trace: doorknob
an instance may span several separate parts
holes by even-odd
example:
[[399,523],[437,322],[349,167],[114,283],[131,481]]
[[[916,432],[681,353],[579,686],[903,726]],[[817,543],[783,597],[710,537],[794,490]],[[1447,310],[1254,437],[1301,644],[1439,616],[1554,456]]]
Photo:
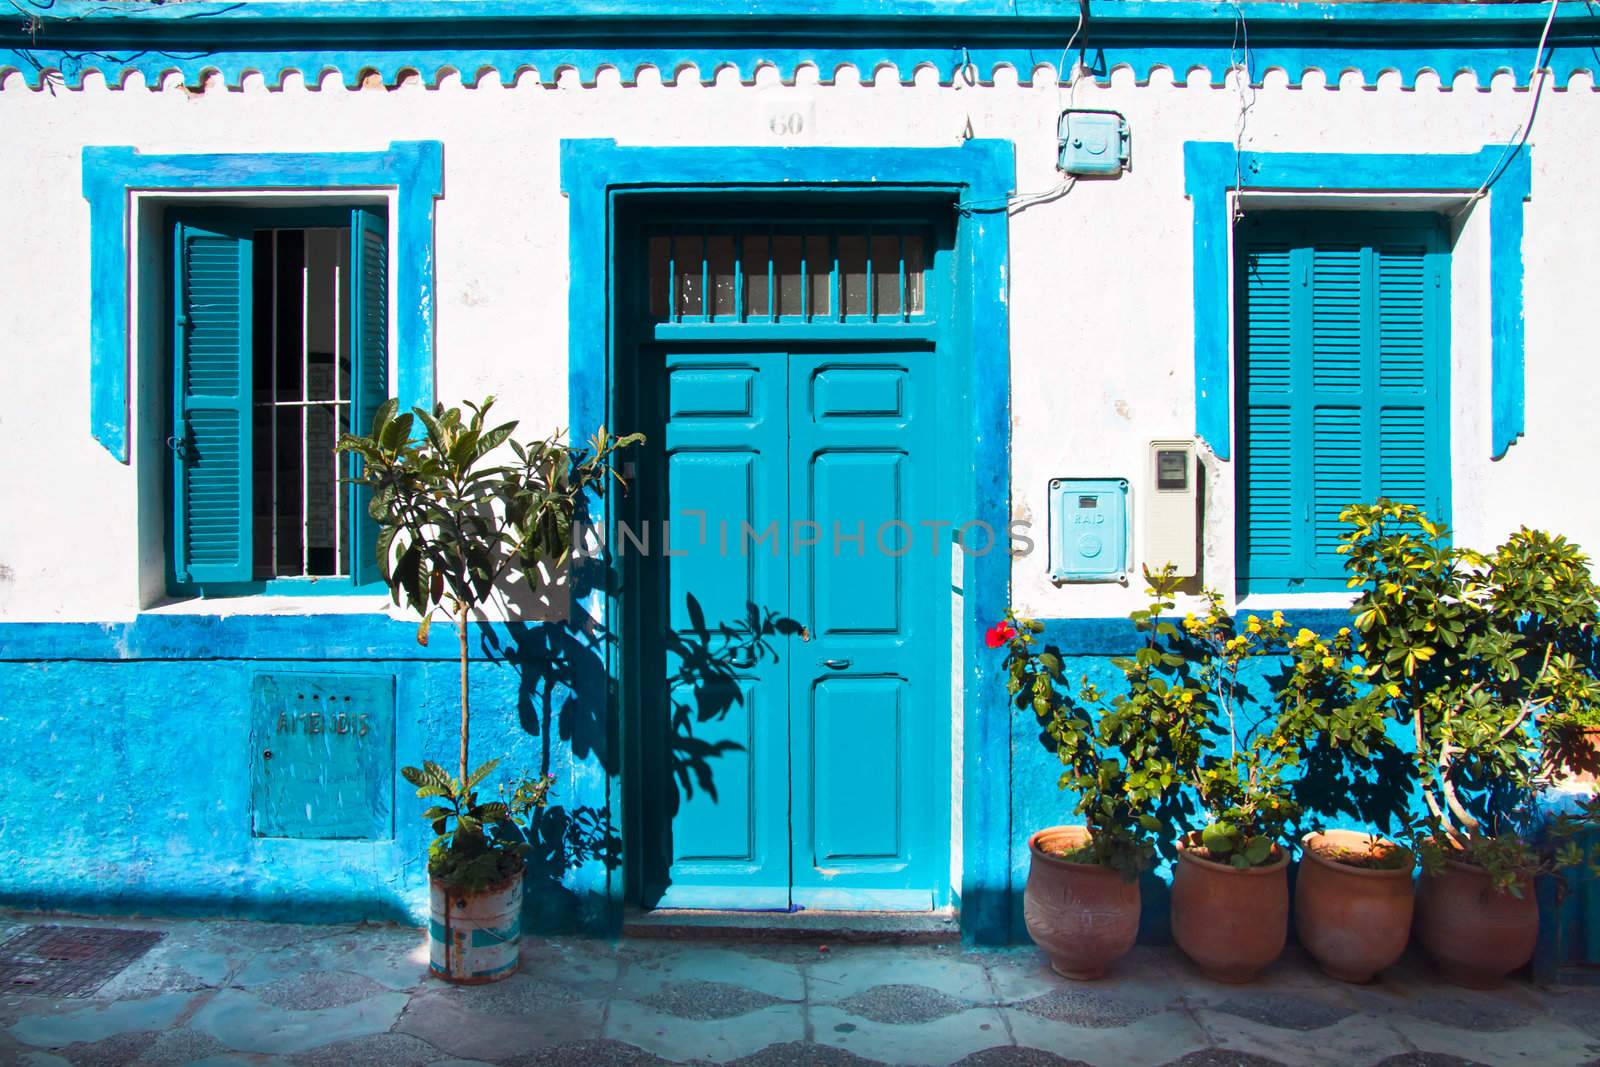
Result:
[[824,666],[833,670],[844,670],[850,668],[852,661],[849,659],[829,659],[824,661]]

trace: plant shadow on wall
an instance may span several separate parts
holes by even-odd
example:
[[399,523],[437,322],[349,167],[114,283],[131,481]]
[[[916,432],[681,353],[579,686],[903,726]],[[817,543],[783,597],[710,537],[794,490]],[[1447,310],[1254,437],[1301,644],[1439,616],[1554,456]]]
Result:
[[[400,413],[394,398],[379,407],[368,436],[345,434],[337,447],[358,457],[352,480],[370,490],[368,513],[376,526],[374,557],[396,604],[405,603],[421,617],[416,639],[426,646],[435,614],[443,611],[453,624],[459,649],[459,776],[430,759],[400,772],[429,806],[422,814],[436,835],[429,849],[431,971],[453,981],[478,982],[502,979],[517,969],[524,882],[530,865],[552,886],[576,863],[613,856],[605,812],[549,810],[547,799],[556,782],[547,738],[538,772],[525,767],[492,782],[499,758],[472,769],[469,761],[471,625],[487,605],[520,588],[538,597],[571,565],[575,530],[588,502],[625,483],[612,466],[618,452],[643,441],[641,435],[612,436],[602,426],[584,448],[567,445],[560,434],[522,442],[513,437],[518,423],[490,424],[492,397],[477,405]],[[551,701],[560,677],[569,693],[594,652],[557,638],[553,660],[548,655],[555,626],[545,628],[546,648],[520,648],[510,662],[522,669],[524,692],[542,691]]]

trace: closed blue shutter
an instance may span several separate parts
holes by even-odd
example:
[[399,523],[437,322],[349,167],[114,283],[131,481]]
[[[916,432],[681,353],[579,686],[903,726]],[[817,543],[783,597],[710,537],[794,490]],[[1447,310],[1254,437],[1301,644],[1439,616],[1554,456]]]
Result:
[[[388,372],[388,267],[386,218],[379,209],[357,208],[352,211],[351,237],[352,377],[354,384],[351,431],[364,434],[370,431],[374,413],[389,395]],[[381,579],[375,556],[377,525],[368,512],[369,491],[352,485],[351,513],[354,517],[353,575],[357,583],[375,582]],[[352,456],[350,462],[360,464],[359,457]]]
[[1294,215],[1248,219],[1241,229],[1239,409],[1240,413],[1239,572],[1246,590],[1344,588],[1343,557],[1337,553],[1343,507],[1385,496],[1418,504],[1440,520],[1448,521],[1446,254],[1437,218],[1351,215],[1312,219]]
[[220,227],[180,224],[175,228],[174,353],[173,504],[174,575],[181,584],[249,581],[253,575],[250,514],[252,455],[251,408],[251,359],[252,245],[248,228],[231,233]]

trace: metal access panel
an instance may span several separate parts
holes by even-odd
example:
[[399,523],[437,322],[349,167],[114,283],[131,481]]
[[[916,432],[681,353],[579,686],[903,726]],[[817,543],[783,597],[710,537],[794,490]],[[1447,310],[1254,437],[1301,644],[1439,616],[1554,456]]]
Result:
[[252,835],[259,837],[314,839],[385,839],[393,836],[394,724],[394,676],[276,672],[256,674],[252,680]]
[[1126,582],[1130,557],[1129,482],[1125,479],[1053,479],[1050,484],[1049,507],[1049,552],[1050,577],[1057,582]]
[[1177,577],[1194,577],[1198,570],[1197,534],[1199,481],[1193,440],[1151,441],[1146,485],[1142,495],[1144,520],[1141,536],[1142,558],[1152,569],[1171,564]]

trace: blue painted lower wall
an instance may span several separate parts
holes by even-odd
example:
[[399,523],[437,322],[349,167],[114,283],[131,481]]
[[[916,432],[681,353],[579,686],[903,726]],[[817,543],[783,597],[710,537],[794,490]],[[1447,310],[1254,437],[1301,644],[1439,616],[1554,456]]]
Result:
[[[30,908],[84,912],[244,916],[297,921],[422,920],[427,907],[425,857],[428,834],[409,786],[393,774],[394,836],[381,841],[322,841],[252,837],[250,678],[263,671],[394,675],[396,763],[414,762],[423,754],[454,767],[458,677],[453,633],[436,628],[431,648],[417,646],[413,624],[380,616],[145,616],[126,624],[0,624],[0,756],[8,770],[0,812],[0,902]],[[565,624],[476,627],[473,650],[473,762],[501,755],[504,769],[557,775],[529,879],[525,920],[531,931],[609,933],[616,928],[623,845],[607,808],[572,808],[578,779],[617,778],[606,720],[606,670],[599,649]],[[1001,887],[962,887],[1003,896],[1013,941],[1026,941],[1021,915],[1029,832],[1071,819],[1072,798],[1058,791],[1059,764],[1031,715],[1015,711],[1010,719],[1009,831],[978,836],[970,826],[964,849],[980,851],[1009,876]],[[1044,640],[1063,651],[1070,677],[1086,673],[1112,691],[1121,680],[1108,657],[1134,650],[1139,639],[1126,620],[1048,620]],[[1146,877],[1144,940],[1165,941],[1169,864]],[[1344,610],[1290,613],[1290,624],[1330,632],[1348,621]],[[1342,812],[1329,824],[1378,827],[1383,820]]]
[[[415,644],[415,625],[378,616],[208,618],[143,616],[131,624],[9,624],[0,626],[0,759],[7,768],[5,797],[0,802],[0,902],[30,908],[84,912],[238,916],[300,921],[422,920],[427,910],[425,850],[429,835],[410,787],[392,774],[393,837],[387,840],[341,841],[260,838],[251,836],[251,677],[261,671],[391,674],[395,677],[395,762],[415,762],[421,753],[455,767],[459,680],[454,633],[437,627],[430,649]],[[526,919],[533,930],[572,929],[581,903],[570,888],[574,846],[587,845],[583,862],[605,864],[605,847],[569,828],[574,821],[591,826],[593,813],[572,813],[563,794],[576,751],[592,754],[599,720],[575,694],[587,660],[600,661],[563,626],[480,628],[472,663],[473,762],[501,755],[503,770],[556,773],[557,785],[531,868]]]

